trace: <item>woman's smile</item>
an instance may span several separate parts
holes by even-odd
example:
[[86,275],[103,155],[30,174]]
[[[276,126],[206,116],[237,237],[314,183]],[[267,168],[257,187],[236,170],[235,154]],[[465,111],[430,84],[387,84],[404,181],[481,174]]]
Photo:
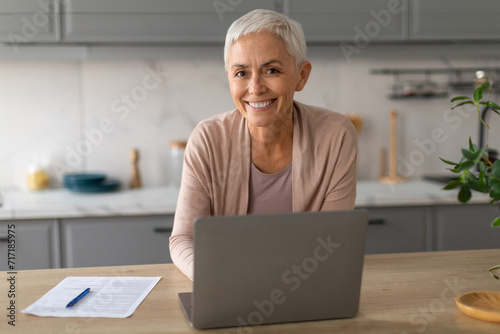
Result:
[[276,99],[267,99],[269,100],[259,101],[245,101],[246,105],[250,107],[252,110],[257,111],[263,111],[268,109],[274,105],[274,102],[278,100]]

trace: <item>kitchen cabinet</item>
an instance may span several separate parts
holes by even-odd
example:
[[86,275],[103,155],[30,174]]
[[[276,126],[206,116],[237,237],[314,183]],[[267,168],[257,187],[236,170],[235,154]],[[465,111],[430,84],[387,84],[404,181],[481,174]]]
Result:
[[58,1],[52,0],[26,0],[22,1],[16,0],[0,0],[0,42],[18,44],[38,42],[56,42],[60,40],[60,21]]
[[434,250],[464,250],[479,249],[500,248],[500,228],[494,228],[490,225],[494,218],[500,216],[500,209],[496,206],[493,207],[487,204],[468,204],[466,205],[460,205],[438,206],[434,208]]
[[366,249],[366,254],[383,253],[429,251],[444,251],[500,248],[500,228],[496,229],[490,225],[494,218],[500,216],[500,211],[498,207],[493,207],[488,204],[469,204],[465,205],[454,204],[446,205],[403,207],[366,207],[370,214],[370,223],[368,227]]
[[61,219],[63,258],[63,267],[71,267],[107,266],[162,263],[172,263],[169,253],[169,239],[173,224],[173,215],[159,215],[153,216],[101,217],[65,219]]
[[205,43],[210,42],[223,43],[228,28],[233,21],[245,13],[255,8],[280,9],[279,3],[272,0],[245,1],[241,0],[216,0],[212,1],[192,0],[145,0],[141,1],[129,0],[73,0],[62,7],[62,41],[70,42],[141,43]]
[[[0,260],[0,271],[10,271],[36,269],[60,268],[60,250],[58,222],[55,220],[12,220],[10,221],[0,221],[0,254],[2,258]],[[8,237],[9,233],[13,236],[10,242]],[[9,257],[12,262],[8,263]],[[14,244],[14,249],[11,248]],[[9,244],[11,246],[9,251]]]
[[473,1],[461,0],[442,0],[438,1],[428,0],[412,0],[410,7],[410,41],[461,41],[498,40],[500,37],[500,26],[498,22],[500,10],[500,2],[496,0],[477,0]]
[[429,213],[430,207],[405,207],[365,208],[369,211],[370,219],[367,233],[366,254],[385,253],[408,252],[416,252],[428,250],[428,239],[427,237]]
[[495,0],[478,0],[473,2],[464,0],[374,0],[370,1],[316,0],[305,1],[297,0],[257,0],[253,1],[235,0],[145,0],[141,1],[129,0],[0,0],[0,42],[13,44],[54,43],[54,45],[97,44],[186,44],[223,43],[227,29],[236,18],[258,7],[282,12],[302,23],[308,43],[346,43],[344,52],[356,52],[372,43],[379,42],[472,41],[495,41],[499,39],[500,29],[496,19],[500,10],[500,2]]
[[346,42],[351,43],[358,48],[366,46],[373,41],[402,41],[407,39],[407,19],[408,15],[407,0],[374,0],[370,1],[316,0],[308,1],[290,0],[287,8],[285,4],[285,13],[302,24],[307,42]]

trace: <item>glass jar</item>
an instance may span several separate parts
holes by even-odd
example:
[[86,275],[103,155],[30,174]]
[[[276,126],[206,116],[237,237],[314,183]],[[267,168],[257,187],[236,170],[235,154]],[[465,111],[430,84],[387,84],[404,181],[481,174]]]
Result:
[[30,190],[41,190],[49,188],[50,184],[50,177],[43,165],[40,161],[35,161],[28,167],[27,176],[27,188]]
[[180,187],[181,182],[184,153],[187,141],[176,140],[170,142],[170,184],[177,187]]

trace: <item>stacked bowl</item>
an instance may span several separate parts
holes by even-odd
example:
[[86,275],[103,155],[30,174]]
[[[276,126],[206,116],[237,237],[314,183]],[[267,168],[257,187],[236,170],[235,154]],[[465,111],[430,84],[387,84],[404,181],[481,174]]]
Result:
[[64,175],[63,182],[63,187],[71,191],[78,192],[93,193],[114,191],[118,189],[121,183],[117,180],[107,178],[105,174],[97,173],[72,173]]

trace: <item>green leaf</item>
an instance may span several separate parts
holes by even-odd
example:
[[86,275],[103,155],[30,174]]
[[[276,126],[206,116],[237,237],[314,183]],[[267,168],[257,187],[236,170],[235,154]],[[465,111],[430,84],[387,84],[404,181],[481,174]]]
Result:
[[472,196],[471,192],[468,187],[464,185],[460,191],[458,195],[458,200],[463,203],[465,203],[469,201]]
[[455,168],[451,169],[451,171],[456,173],[461,172],[465,170],[468,170],[474,166],[474,161],[468,160],[462,163],[458,164]]
[[474,159],[475,163],[479,163],[480,161],[484,159],[485,155],[487,150],[483,148],[474,152]]
[[468,151],[470,150],[462,149],[461,151],[464,157],[465,157],[470,160],[475,160],[476,156],[475,156],[474,152]]
[[480,164],[480,170],[479,177],[479,181],[483,183],[484,184],[486,184],[485,173],[485,168],[484,164]]
[[494,271],[500,269],[500,266],[494,266],[490,268],[489,269],[490,274],[495,278],[495,279],[500,280],[500,277],[494,273]]
[[500,191],[496,190],[498,189],[494,189],[490,191],[489,196],[492,200],[491,199],[491,204],[492,204],[497,201],[500,200]]
[[473,104],[474,106],[474,102],[472,101],[464,101],[466,102],[462,102],[458,104],[451,108],[452,110],[458,107],[468,104]]
[[466,178],[466,185],[470,187],[472,189],[482,193],[489,193],[490,191],[490,187],[489,187],[485,184],[481,182],[477,179],[471,174],[469,172],[470,176]]
[[490,186],[494,186],[496,184],[500,185],[500,178],[499,178],[495,175],[490,175],[488,179],[488,183]]
[[492,227],[496,227],[500,226],[500,217],[497,217],[492,223],[492,225],[491,223]]
[[459,163],[454,162],[441,158],[439,158],[440,160],[447,164],[452,165],[458,165]]
[[471,100],[471,98],[466,96],[457,96],[459,97],[455,97],[450,100],[450,102],[454,102],[459,100],[463,100],[467,99]]
[[491,168],[491,173],[499,178],[500,178],[500,160],[496,160]]
[[477,146],[476,145],[472,143],[471,138],[470,136],[469,138],[469,150],[473,152],[475,152],[477,150]]
[[487,102],[480,102],[481,105],[483,105],[493,108],[500,109],[500,105],[499,107],[496,103],[489,101],[485,101]]
[[484,89],[485,89],[489,86],[489,82],[486,82],[481,86],[477,88],[474,92],[474,100],[477,104],[483,97],[483,93]]
[[494,195],[498,194],[500,197],[500,180],[494,176],[490,175],[490,176],[488,179],[488,185],[490,188],[490,197],[492,198],[497,197]]
[[445,190],[449,190],[454,189],[463,183],[462,182],[460,179],[456,179],[446,184],[443,188]]

